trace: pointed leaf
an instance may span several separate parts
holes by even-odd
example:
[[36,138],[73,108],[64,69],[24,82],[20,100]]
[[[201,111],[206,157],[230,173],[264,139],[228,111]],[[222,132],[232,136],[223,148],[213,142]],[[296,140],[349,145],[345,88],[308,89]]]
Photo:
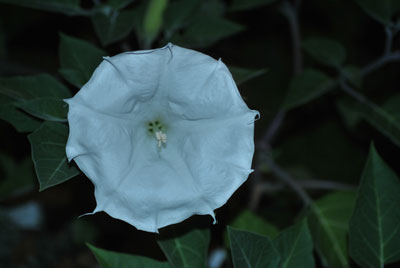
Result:
[[16,105],[23,110],[28,113],[38,118],[45,120],[59,122],[66,122],[67,118],[68,108],[66,103],[62,100],[50,97],[45,97],[43,98],[39,98],[30,100],[23,102],[17,103]]
[[157,36],[160,32],[163,22],[163,15],[166,8],[168,4],[168,0],[150,0],[147,7],[146,11],[144,15],[143,26],[143,32],[145,40],[146,46],[150,46],[152,42]]
[[280,259],[279,254],[273,245],[270,239],[266,237],[249,232],[237,229],[232,228],[228,226],[227,228],[230,241],[231,250],[233,262],[235,268],[247,267],[248,268],[273,268],[277,267]]
[[292,109],[299,106],[307,103],[321,96],[333,88],[334,83],[328,76],[321,72],[317,70],[311,69],[307,69],[293,79],[290,84],[288,93],[284,102],[283,107],[286,109]]
[[68,127],[60,123],[44,122],[41,127],[31,134],[28,137],[31,144],[32,156],[36,172],[40,185],[40,191],[63,182],[79,174],[79,170],[74,166],[69,164],[66,156],[65,147],[68,136]]
[[313,203],[308,218],[308,222],[315,246],[322,260],[331,268],[344,268],[349,267],[347,244],[348,223],[353,210],[355,199],[355,192],[336,192],[327,195]]
[[80,0],[24,0],[0,0],[0,3],[3,3],[15,5],[47,11],[56,12],[62,13],[68,15],[87,15],[90,13],[80,7]]
[[9,78],[0,78],[0,95],[6,96],[12,99],[20,101],[21,100],[27,100],[36,98],[41,97],[53,97],[61,99],[71,97],[71,94],[67,88],[55,78],[49,75],[45,74],[39,74],[41,75],[27,76],[17,76]]
[[230,9],[232,11],[239,11],[251,9],[265,5],[267,5],[271,4],[277,0],[233,0],[232,5]]
[[372,0],[356,0],[356,1],[362,8],[367,14],[376,20],[386,25],[390,25],[392,24],[391,20],[394,13],[396,13],[399,9],[399,7],[398,0],[378,0],[380,1]]
[[313,254],[313,244],[306,220],[304,220],[296,224],[283,231],[275,238],[273,242],[281,257],[280,268],[310,268],[315,267],[314,259]]
[[0,119],[1,119],[11,124],[19,132],[29,132],[33,131],[39,127],[40,127],[41,123],[42,122],[30,116],[24,112],[18,109],[14,104],[10,103],[8,104],[0,104]]
[[391,113],[391,111],[384,109],[377,105],[367,100],[364,102],[348,101],[340,103],[342,110],[344,110],[355,118],[360,117],[364,119],[394,143],[398,146],[400,146],[400,122],[397,115]]
[[351,257],[362,267],[382,267],[386,264],[400,260],[400,194],[400,183],[398,177],[382,159],[378,154],[372,144],[368,159],[361,178],[361,182],[358,190],[354,212],[350,220],[349,229],[349,244]]
[[334,67],[338,67],[343,64],[346,58],[346,53],[344,48],[341,44],[334,40],[326,38],[317,37],[315,38],[309,38],[303,41],[302,45],[306,52],[312,57],[316,60],[323,64],[329,65]]
[[206,267],[208,250],[210,238],[210,231],[207,229],[195,229],[183,234],[178,234],[173,225],[167,229],[164,229],[158,241],[160,247],[166,256],[171,266],[175,268],[200,267]]
[[236,67],[230,66],[229,69],[230,70],[235,81],[238,86],[252,79],[260,76],[266,73],[267,71],[267,69],[258,69],[258,70],[242,68],[240,67]]
[[101,42],[103,46],[105,46],[120,40],[128,36],[130,32],[134,29],[135,25],[135,10],[125,10],[121,11],[113,9],[107,5],[92,16],[92,21],[95,31]]
[[110,251],[94,247],[93,245],[87,244],[87,245],[93,253],[102,268],[162,268],[169,268],[171,267],[168,263],[164,262],[160,262],[146,257],[132,255]]
[[79,88],[83,86],[90,78],[93,72],[103,59],[101,58],[107,54],[105,51],[104,51],[85,41],[76,38],[70,37],[64,34],[60,34],[60,40],[59,53],[61,69],[59,71],[67,81]]

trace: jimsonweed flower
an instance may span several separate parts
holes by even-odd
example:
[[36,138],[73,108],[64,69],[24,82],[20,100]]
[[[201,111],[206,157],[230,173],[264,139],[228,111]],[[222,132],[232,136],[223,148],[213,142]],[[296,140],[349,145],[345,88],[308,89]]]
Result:
[[70,130],[66,151],[69,161],[74,160],[78,166],[94,184],[97,205],[93,213],[103,211],[113,217],[129,223],[138,229],[157,233],[159,228],[182,221],[195,214],[214,216],[214,209],[221,207],[246,179],[251,171],[251,164],[254,151],[254,122],[258,112],[249,109],[241,97],[229,71],[223,63],[201,53],[170,44],[160,49],[128,52],[111,57],[104,57],[104,61],[98,66],[91,78],[73,98],[66,100],[69,105],[68,119]]

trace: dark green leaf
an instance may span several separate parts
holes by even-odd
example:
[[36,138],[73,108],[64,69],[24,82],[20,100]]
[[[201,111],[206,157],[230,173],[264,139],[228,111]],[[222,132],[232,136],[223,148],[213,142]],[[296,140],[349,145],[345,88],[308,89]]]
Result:
[[166,39],[169,39],[176,30],[181,29],[187,26],[192,16],[197,13],[198,9],[201,4],[201,0],[193,0],[189,1],[185,0],[177,0],[179,1],[174,1],[169,4],[165,11],[164,16],[164,23],[163,27],[165,32]]
[[273,268],[278,267],[279,261],[280,259],[278,251],[275,249],[273,244],[269,238],[253,233],[245,231],[232,228],[228,226],[227,228],[228,234],[230,241],[231,250],[233,262],[235,268],[247,267],[248,268]]
[[28,115],[24,112],[18,109],[14,104],[10,103],[11,104],[0,104],[0,119],[1,119],[11,124],[19,132],[29,132],[33,131],[38,128],[41,124],[42,123],[38,120]]
[[266,73],[267,71],[267,69],[257,69],[259,70],[248,69],[237,67],[230,66],[229,69],[230,70],[235,81],[237,85],[240,85],[252,79],[262,75]]
[[0,94],[8,97],[18,101],[23,101],[43,97],[53,97],[61,99],[65,98],[69,98],[71,94],[68,89],[61,83],[56,79],[49,75],[45,74],[30,76],[17,76],[9,78],[0,78]]
[[10,196],[17,195],[33,189],[35,185],[34,182],[35,175],[33,169],[32,161],[30,157],[25,159],[21,163],[17,163],[8,155],[4,155],[0,154],[0,169],[3,173],[2,180],[0,180],[0,200]]
[[310,268],[315,267],[313,255],[313,245],[312,238],[307,225],[307,220],[304,220],[296,224],[283,231],[275,238],[273,242],[276,248],[280,254],[281,259],[280,263],[279,268]]
[[391,114],[396,121],[400,124],[400,94],[396,94],[396,95],[389,97],[387,101],[384,103],[382,108],[389,114]]
[[146,257],[132,255],[110,251],[94,247],[93,245],[87,244],[87,245],[93,253],[102,268],[167,268],[172,267],[168,263],[164,262],[160,262]]
[[399,0],[378,0],[380,1],[374,0],[356,0],[356,1],[362,8],[367,14],[376,20],[386,25],[390,25],[391,23],[392,15],[397,12],[399,8],[398,1]]
[[118,10],[124,8],[135,1],[136,0],[108,0],[106,3],[106,5],[112,7],[114,9]]
[[243,212],[238,215],[230,225],[231,227],[243,230],[249,231],[272,238],[274,238],[278,233],[278,229],[273,225],[266,221],[249,210],[244,210]]
[[384,267],[385,264],[400,260],[400,193],[400,182],[396,175],[377,153],[373,145],[370,147],[370,153],[361,178],[361,182],[358,191],[354,212],[350,220],[349,227],[349,244],[351,257],[362,267]]
[[64,34],[60,34],[60,40],[59,53],[61,69],[59,71],[67,81],[79,88],[83,86],[90,78],[92,74],[95,69],[100,63],[102,61],[102,57],[108,54],[104,51],[85,41],[76,38],[70,37]]
[[347,244],[348,223],[353,210],[355,198],[355,192],[334,192],[323,197],[312,204],[310,212],[308,216],[308,222],[315,246],[321,258],[328,267],[335,268],[344,268],[349,267]]
[[23,102],[17,103],[17,106],[26,112],[34,116],[44,120],[60,122],[66,122],[67,118],[68,108],[66,103],[62,100],[50,97],[46,97],[40,98],[30,100]]
[[367,100],[365,102],[347,101],[341,103],[343,109],[347,111],[354,118],[360,117],[364,119],[368,122],[374,127],[398,146],[400,146],[400,122],[397,115],[392,114],[384,109]]
[[156,38],[160,31],[163,23],[163,15],[166,8],[168,4],[168,0],[150,0],[147,7],[146,11],[144,15],[143,26],[143,35],[145,42],[145,47],[150,47],[152,41]]
[[268,5],[276,1],[277,0],[233,0],[232,5],[230,9],[233,11],[238,11],[252,9],[265,5]]
[[206,267],[208,250],[210,238],[210,231],[207,229],[195,229],[183,234],[178,234],[174,226],[172,226],[162,232],[158,243],[168,260],[170,265],[175,268],[197,267],[196,268]]
[[199,17],[187,28],[186,28],[183,34],[177,35],[172,36],[172,42],[182,45],[188,45],[192,46],[199,47],[209,46],[222,39],[227,37],[238,33],[244,30],[244,26],[225,19],[217,16],[205,16]]
[[62,13],[68,15],[87,15],[90,13],[80,7],[80,0],[0,0],[0,3],[3,3],[15,5],[47,11],[56,12]]
[[342,71],[343,71],[343,74],[348,81],[354,86],[357,88],[361,88],[362,86],[362,79],[361,70],[358,68],[354,66],[345,66]]
[[92,16],[92,22],[94,26],[95,31],[99,38],[103,46],[113,43],[122,39],[129,35],[129,33],[135,28],[134,19],[135,14],[134,10],[125,10],[121,11],[115,10],[110,7],[106,6],[97,12]]
[[74,166],[68,163],[65,150],[66,143],[68,136],[68,127],[60,123],[48,122],[44,122],[41,127],[28,136],[31,145],[32,153],[32,157],[37,175],[40,185],[40,191],[63,182],[79,174],[79,170]]
[[328,76],[321,72],[317,70],[312,69],[308,69],[293,79],[290,84],[288,93],[283,105],[284,109],[291,109],[307,103],[319,97],[333,88],[335,82],[331,80]]
[[343,64],[346,58],[346,52],[343,46],[339,43],[337,41],[326,38],[322,38],[316,37],[318,38],[309,38],[303,41],[302,45],[306,52],[312,57],[316,60],[323,64],[329,65],[334,67],[338,67]]

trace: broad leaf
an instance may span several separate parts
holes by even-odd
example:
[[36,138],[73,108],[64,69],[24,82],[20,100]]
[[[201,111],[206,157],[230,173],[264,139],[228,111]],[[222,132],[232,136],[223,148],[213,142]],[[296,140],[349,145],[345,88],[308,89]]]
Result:
[[313,254],[313,245],[312,238],[307,225],[307,220],[304,220],[296,224],[283,231],[274,239],[273,243],[280,254],[281,260],[278,268],[310,268],[315,267],[314,259]]
[[19,132],[29,132],[33,131],[38,128],[41,124],[42,123],[38,120],[28,115],[24,112],[19,109],[13,104],[11,102],[8,104],[0,104],[0,119],[1,119],[11,124]]
[[166,256],[171,266],[175,268],[200,267],[206,267],[208,250],[210,238],[210,231],[207,229],[195,229],[183,234],[179,234],[176,230],[174,226],[164,229],[161,233],[160,239],[157,241],[160,247]]
[[250,268],[277,268],[279,263],[280,258],[278,252],[269,238],[253,233],[237,229],[232,228],[228,226],[227,229],[230,241],[231,250],[234,267],[237,268],[245,267]]
[[63,182],[79,174],[79,170],[74,166],[69,164],[66,156],[65,147],[68,136],[68,127],[60,123],[44,122],[41,127],[31,134],[28,137],[31,144],[32,153],[32,157],[40,186],[40,191]]
[[363,9],[367,14],[376,20],[386,25],[391,25],[392,23],[391,19],[392,19],[393,14],[399,11],[400,6],[399,5],[399,1],[397,0],[378,0],[380,1],[374,0],[356,0],[356,1]]
[[396,175],[377,153],[373,145],[370,147],[370,153],[361,178],[361,182],[358,191],[354,212],[350,220],[349,227],[349,244],[351,257],[362,267],[382,267],[386,264],[400,260],[400,209],[400,184],[399,179]]
[[165,39],[169,39],[175,31],[183,28],[187,26],[192,16],[196,14],[201,4],[201,0],[193,0],[189,1],[185,0],[180,0],[176,1],[173,1],[169,3],[164,13],[164,22],[163,26],[164,30],[166,36]]
[[110,251],[94,247],[93,245],[87,244],[87,245],[93,253],[102,268],[162,268],[169,268],[171,267],[168,263],[164,262],[160,262],[146,257],[132,255]]
[[305,51],[312,57],[316,60],[323,64],[332,66],[337,67],[341,66],[344,62],[346,58],[346,54],[345,50],[341,44],[336,41],[326,38],[322,38],[318,37],[316,38],[310,38],[303,41],[302,45]]
[[357,67],[353,66],[349,65],[351,66],[345,66],[342,71],[345,77],[351,84],[357,88],[361,88],[362,86],[362,77],[361,70]]
[[7,197],[17,195],[33,189],[35,185],[34,181],[35,177],[32,162],[30,157],[25,159],[19,163],[15,162],[9,155],[0,154],[0,171],[2,171],[2,178],[0,181],[0,200],[1,200]]
[[323,262],[327,264],[328,267],[335,268],[344,268],[349,267],[349,260],[347,246],[347,241],[348,223],[353,210],[355,198],[355,192],[334,192],[323,197],[312,204],[308,218],[308,222],[315,246]]
[[231,11],[240,11],[244,10],[253,9],[261,6],[270,4],[276,1],[277,0],[233,0],[232,4],[230,8]]
[[39,98],[23,102],[17,103],[17,106],[26,112],[34,116],[44,120],[60,122],[66,122],[67,118],[68,108],[66,103],[62,100],[50,97],[45,97],[43,98]]
[[351,115],[354,119],[359,118],[363,118],[384,135],[388,138],[395,144],[400,147],[400,122],[397,115],[395,115],[367,100],[365,102],[361,102],[351,101],[341,102],[341,109]]
[[133,30],[135,26],[134,21],[134,17],[135,13],[134,10],[125,10],[121,11],[110,8],[112,7],[105,6],[94,14],[93,14],[92,18],[92,22],[96,33],[100,40],[103,46],[111,44],[124,38]]
[[227,37],[238,33],[244,30],[244,26],[233,22],[218,16],[209,16],[205,15],[200,17],[196,17],[192,24],[186,28],[183,34],[177,34],[172,37],[172,42],[176,43],[179,45],[185,45],[197,47],[202,47],[209,46],[222,39]]
[[237,85],[240,85],[252,79],[260,76],[266,73],[267,71],[267,69],[260,69],[256,70],[230,66],[229,69],[230,70],[235,81]]
[[285,100],[283,105],[284,109],[292,109],[307,103],[321,96],[333,88],[335,84],[328,76],[321,72],[317,70],[311,69],[307,69],[297,76],[293,78],[290,84],[288,93]]
[[70,37],[64,34],[60,34],[60,40],[59,53],[61,69],[59,71],[67,81],[79,88],[83,86],[90,78],[93,72],[103,59],[101,58],[107,54],[105,51],[104,51],[85,41],[76,38]]
[[143,35],[145,42],[145,47],[150,47],[151,44],[160,32],[163,22],[163,15],[166,8],[168,4],[168,0],[150,0],[147,7],[146,11],[144,15],[143,24]]
[[56,12],[62,13],[68,15],[89,15],[90,12],[85,10],[80,7],[80,0],[0,0],[0,3],[3,3],[15,5],[31,8],[47,11]]
[[66,87],[56,79],[50,75],[44,74],[29,76],[17,76],[9,78],[0,78],[0,95],[6,96],[14,100],[23,101],[41,97],[53,97],[61,99],[65,98],[69,98],[71,95],[67,87]]
[[243,212],[238,215],[230,225],[231,227],[243,230],[249,231],[262,235],[272,238],[274,238],[278,233],[279,232],[277,228],[273,225],[257,215],[249,210],[244,210]]

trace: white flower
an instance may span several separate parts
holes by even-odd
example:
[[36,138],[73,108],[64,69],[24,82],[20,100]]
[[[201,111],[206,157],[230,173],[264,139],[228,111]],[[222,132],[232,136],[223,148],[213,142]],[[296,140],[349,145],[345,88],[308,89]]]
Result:
[[259,113],[248,108],[241,97],[229,71],[223,63],[199,52],[169,44],[161,49],[122,53],[113,57],[105,57],[91,78],[73,98],[66,100],[69,105],[68,118],[70,129],[66,150],[69,161],[73,159],[94,185],[97,205],[93,213],[103,211],[144,231],[157,232],[159,228],[182,221],[195,214],[205,215],[210,214],[215,220],[213,210],[224,205],[233,193],[247,178],[251,171],[251,164],[254,151],[254,120]]

